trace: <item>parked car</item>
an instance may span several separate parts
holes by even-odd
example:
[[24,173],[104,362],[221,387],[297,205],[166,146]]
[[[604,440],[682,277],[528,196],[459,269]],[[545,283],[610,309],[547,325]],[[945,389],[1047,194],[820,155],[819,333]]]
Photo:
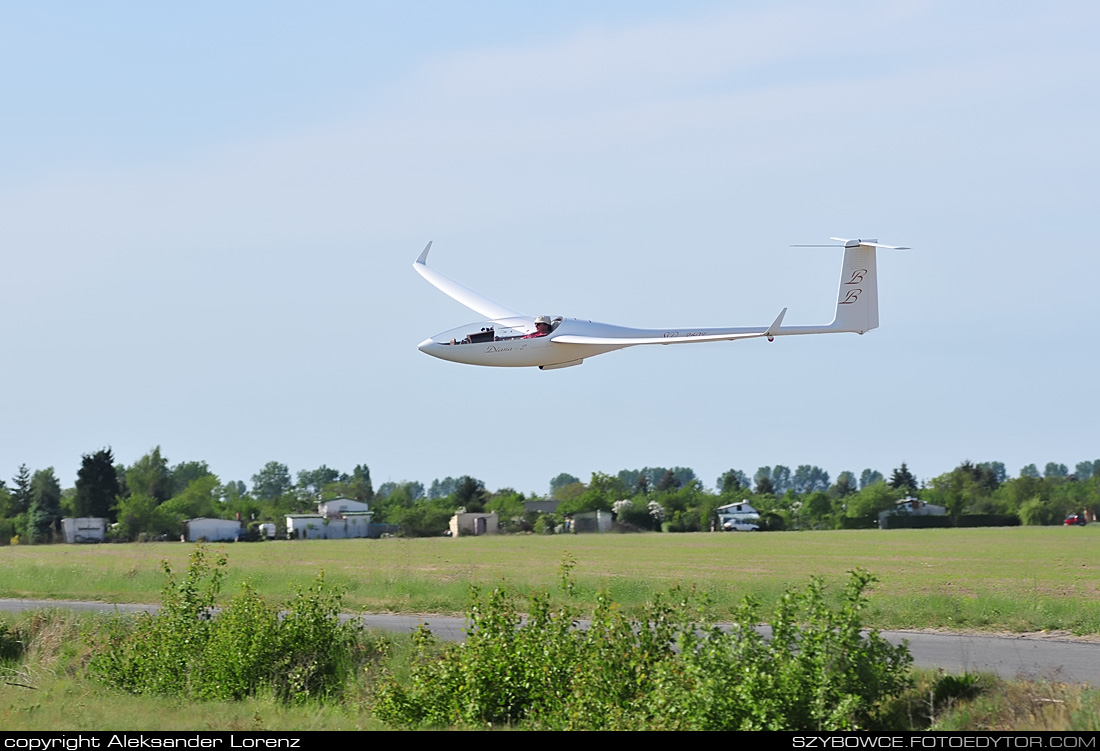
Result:
[[1083,515],[1075,514],[1071,514],[1064,520],[1064,525],[1070,526],[1075,525],[1079,525],[1083,526],[1086,524],[1086,520]]
[[727,521],[722,525],[723,531],[759,531],[759,526],[755,524],[738,521]]

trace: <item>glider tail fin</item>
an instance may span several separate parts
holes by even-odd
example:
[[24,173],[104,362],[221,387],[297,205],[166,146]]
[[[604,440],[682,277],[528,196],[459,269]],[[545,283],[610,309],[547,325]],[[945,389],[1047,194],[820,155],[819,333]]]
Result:
[[879,326],[876,258],[876,250],[880,248],[904,250],[909,248],[881,244],[874,240],[830,238],[844,243],[845,249],[834,320],[829,326],[831,330],[854,332],[862,334]]

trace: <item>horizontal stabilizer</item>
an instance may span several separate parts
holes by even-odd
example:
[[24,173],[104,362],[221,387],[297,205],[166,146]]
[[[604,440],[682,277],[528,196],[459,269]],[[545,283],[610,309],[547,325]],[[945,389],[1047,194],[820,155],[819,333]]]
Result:
[[895,246],[878,243],[877,241],[873,240],[848,239],[835,237],[830,237],[831,240],[843,243],[845,248],[863,246],[886,249],[901,250],[908,250],[912,248],[905,246]]

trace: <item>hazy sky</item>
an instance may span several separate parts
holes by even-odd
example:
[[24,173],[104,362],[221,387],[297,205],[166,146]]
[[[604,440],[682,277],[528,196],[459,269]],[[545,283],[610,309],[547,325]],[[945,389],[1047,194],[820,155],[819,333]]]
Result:
[[[1024,464],[1100,459],[1097,218],[1100,166],[1100,6],[1095,3],[915,2],[274,2],[0,2],[0,249],[4,282],[0,296],[0,478],[51,465],[72,486],[82,455],[109,445],[127,465],[158,444],[171,463],[204,459],[223,480],[245,480],[273,459],[299,469],[369,465],[375,483],[471,474],[490,486],[545,493],[552,476],[655,466],[691,466],[709,487],[725,469],[815,463],[832,473],[908,466],[926,480],[964,461],[1001,460],[1014,476]],[[879,256],[881,328],[872,333],[628,349],[564,370],[474,368],[435,360],[415,350],[422,339],[478,318],[421,280],[410,265],[429,239],[434,267],[512,308],[644,327],[766,325],[787,305],[787,324],[825,323],[832,317],[841,251],[787,246],[834,236],[868,237],[915,248]]]

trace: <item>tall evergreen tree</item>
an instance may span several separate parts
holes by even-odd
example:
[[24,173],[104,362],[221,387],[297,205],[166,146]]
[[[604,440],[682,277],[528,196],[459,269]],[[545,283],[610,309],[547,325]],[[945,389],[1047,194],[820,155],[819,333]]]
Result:
[[355,467],[349,482],[349,493],[355,500],[364,501],[364,502],[372,500],[374,496],[374,492],[371,480],[369,468],[367,465],[363,464]]
[[30,486],[31,484],[31,475],[26,465],[21,463],[17,474],[13,479],[14,486],[11,491],[11,510],[12,516],[24,513],[29,510],[31,498]]
[[479,513],[483,511],[488,496],[483,482],[469,476],[463,476],[458,481],[454,497],[454,506],[463,507],[470,513]]
[[108,447],[90,455],[83,455],[82,464],[77,476],[76,491],[73,501],[73,511],[76,516],[107,518],[114,522],[115,504],[120,491],[112,450]]
[[918,486],[917,480],[908,469],[906,463],[902,462],[900,466],[893,471],[891,478],[888,484],[891,488],[898,489],[907,489],[914,492]]

